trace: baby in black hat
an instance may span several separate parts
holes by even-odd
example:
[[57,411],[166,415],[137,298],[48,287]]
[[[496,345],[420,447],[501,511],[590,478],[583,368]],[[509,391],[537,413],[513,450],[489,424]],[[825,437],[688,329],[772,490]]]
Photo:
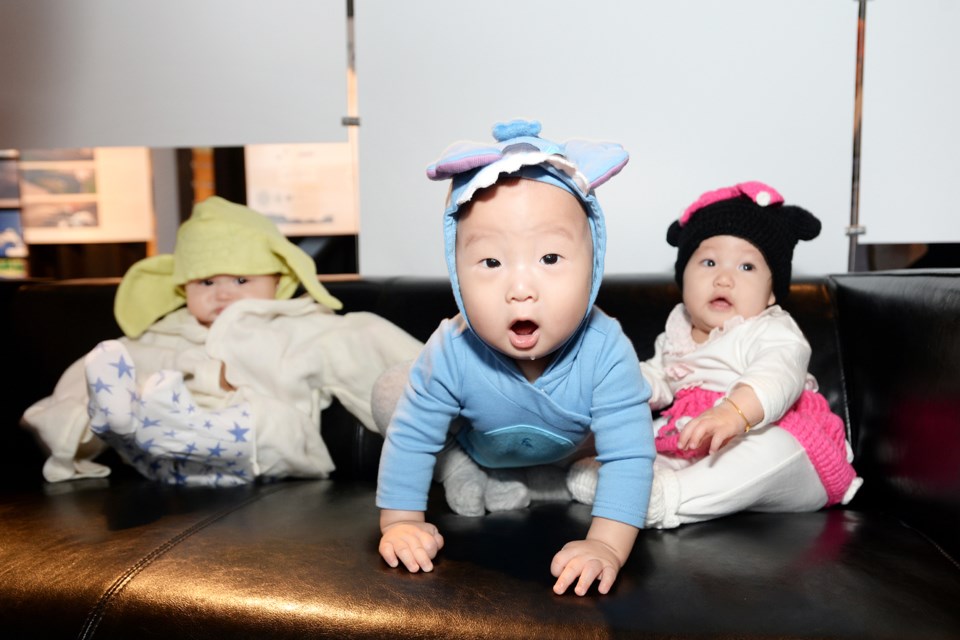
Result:
[[[777,512],[813,511],[835,503],[848,503],[862,483],[851,466],[852,454],[841,418],[832,413],[808,370],[811,347],[792,318],[779,304],[789,295],[793,251],[799,240],[811,240],[820,233],[820,221],[804,208],[786,205],[778,191],[760,182],[747,182],[705,193],[668,227],[667,242],[678,249],[675,276],[684,300],[669,314],[664,331],[656,340],[654,357],[640,365],[653,390],[650,408],[663,410],[654,425],[657,447],[654,479],[645,527],[670,528],[746,510]],[[591,503],[596,464],[590,458],[575,463],[568,476],[568,486],[575,499]]]

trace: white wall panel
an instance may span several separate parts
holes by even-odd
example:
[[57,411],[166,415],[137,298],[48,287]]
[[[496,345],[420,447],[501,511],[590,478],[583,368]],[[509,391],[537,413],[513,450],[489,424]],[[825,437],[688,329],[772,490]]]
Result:
[[340,0],[2,0],[0,14],[0,148],[43,148],[105,146],[230,146],[255,143],[346,141],[341,119],[346,113],[346,1]]
[[797,249],[794,272],[815,275],[846,270],[850,187],[857,2],[830,0],[688,0],[683,2],[596,0],[486,0],[468,3],[445,0],[356,0],[356,44],[360,130],[360,268],[363,275],[445,275],[441,235],[441,215],[447,184],[427,181],[423,170],[455,139],[489,140],[492,123],[516,117],[539,118],[546,138],[585,137],[620,141],[633,155],[623,172],[598,190],[611,236],[607,256],[607,273],[663,272],[672,270],[675,253],[665,242],[666,226],[703,191],[755,178],[776,186],[790,202],[806,206],[824,221],[822,237]]
[[946,0],[882,0],[867,4],[861,153],[860,221],[867,231],[857,240],[862,243],[903,243],[960,242],[960,223],[955,186],[960,178],[960,42],[956,34],[960,24],[960,3]]

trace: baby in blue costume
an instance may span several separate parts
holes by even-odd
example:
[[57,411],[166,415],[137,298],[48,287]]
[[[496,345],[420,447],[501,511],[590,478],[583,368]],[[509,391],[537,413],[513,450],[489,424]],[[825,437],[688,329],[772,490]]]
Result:
[[516,121],[494,127],[495,144],[459,143],[449,147],[427,173],[432,180],[453,179],[444,218],[446,260],[459,315],[440,324],[414,364],[388,427],[380,467],[377,502],[382,511],[380,553],[390,566],[429,571],[444,540],[435,526],[424,521],[428,493],[437,457],[449,444],[450,436],[483,469],[539,466],[574,457],[592,433],[600,465],[592,523],[585,539],[567,543],[550,564],[556,594],[576,583],[575,592],[582,596],[597,579],[600,593],[608,593],[644,522],[652,479],[653,446],[648,386],[641,375],[638,359],[619,323],[594,306],[603,273],[605,245],[604,219],[593,189],[620,171],[629,158],[621,145],[573,140],[560,145],[539,137],[540,123]]

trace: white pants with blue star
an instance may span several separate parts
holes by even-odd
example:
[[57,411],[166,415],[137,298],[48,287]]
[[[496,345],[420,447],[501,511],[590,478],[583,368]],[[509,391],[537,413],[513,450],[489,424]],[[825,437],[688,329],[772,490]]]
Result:
[[88,411],[92,430],[119,453],[123,459],[148,478],[170,484],[205,486],[234,486],[249,483],[254,479],[254,427],[249,404],[244,402],[214,411],[201,410],[185,385],[181,372],[165,370],[152,375],[138,388],[134,363],[128,351],[119,341],[111,340],[101,343],[84,358],[89,395]]

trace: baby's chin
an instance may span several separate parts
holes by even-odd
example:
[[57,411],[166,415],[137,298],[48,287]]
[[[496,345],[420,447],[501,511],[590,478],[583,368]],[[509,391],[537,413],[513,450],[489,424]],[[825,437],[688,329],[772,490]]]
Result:
[[496,349],[502,354],[518,362],[534,362],[546,359],[549,361],[555,354],[557,350],[556,346],[549,349],[542,345],[538,345],[536,349],[518,349],[508,346]]

